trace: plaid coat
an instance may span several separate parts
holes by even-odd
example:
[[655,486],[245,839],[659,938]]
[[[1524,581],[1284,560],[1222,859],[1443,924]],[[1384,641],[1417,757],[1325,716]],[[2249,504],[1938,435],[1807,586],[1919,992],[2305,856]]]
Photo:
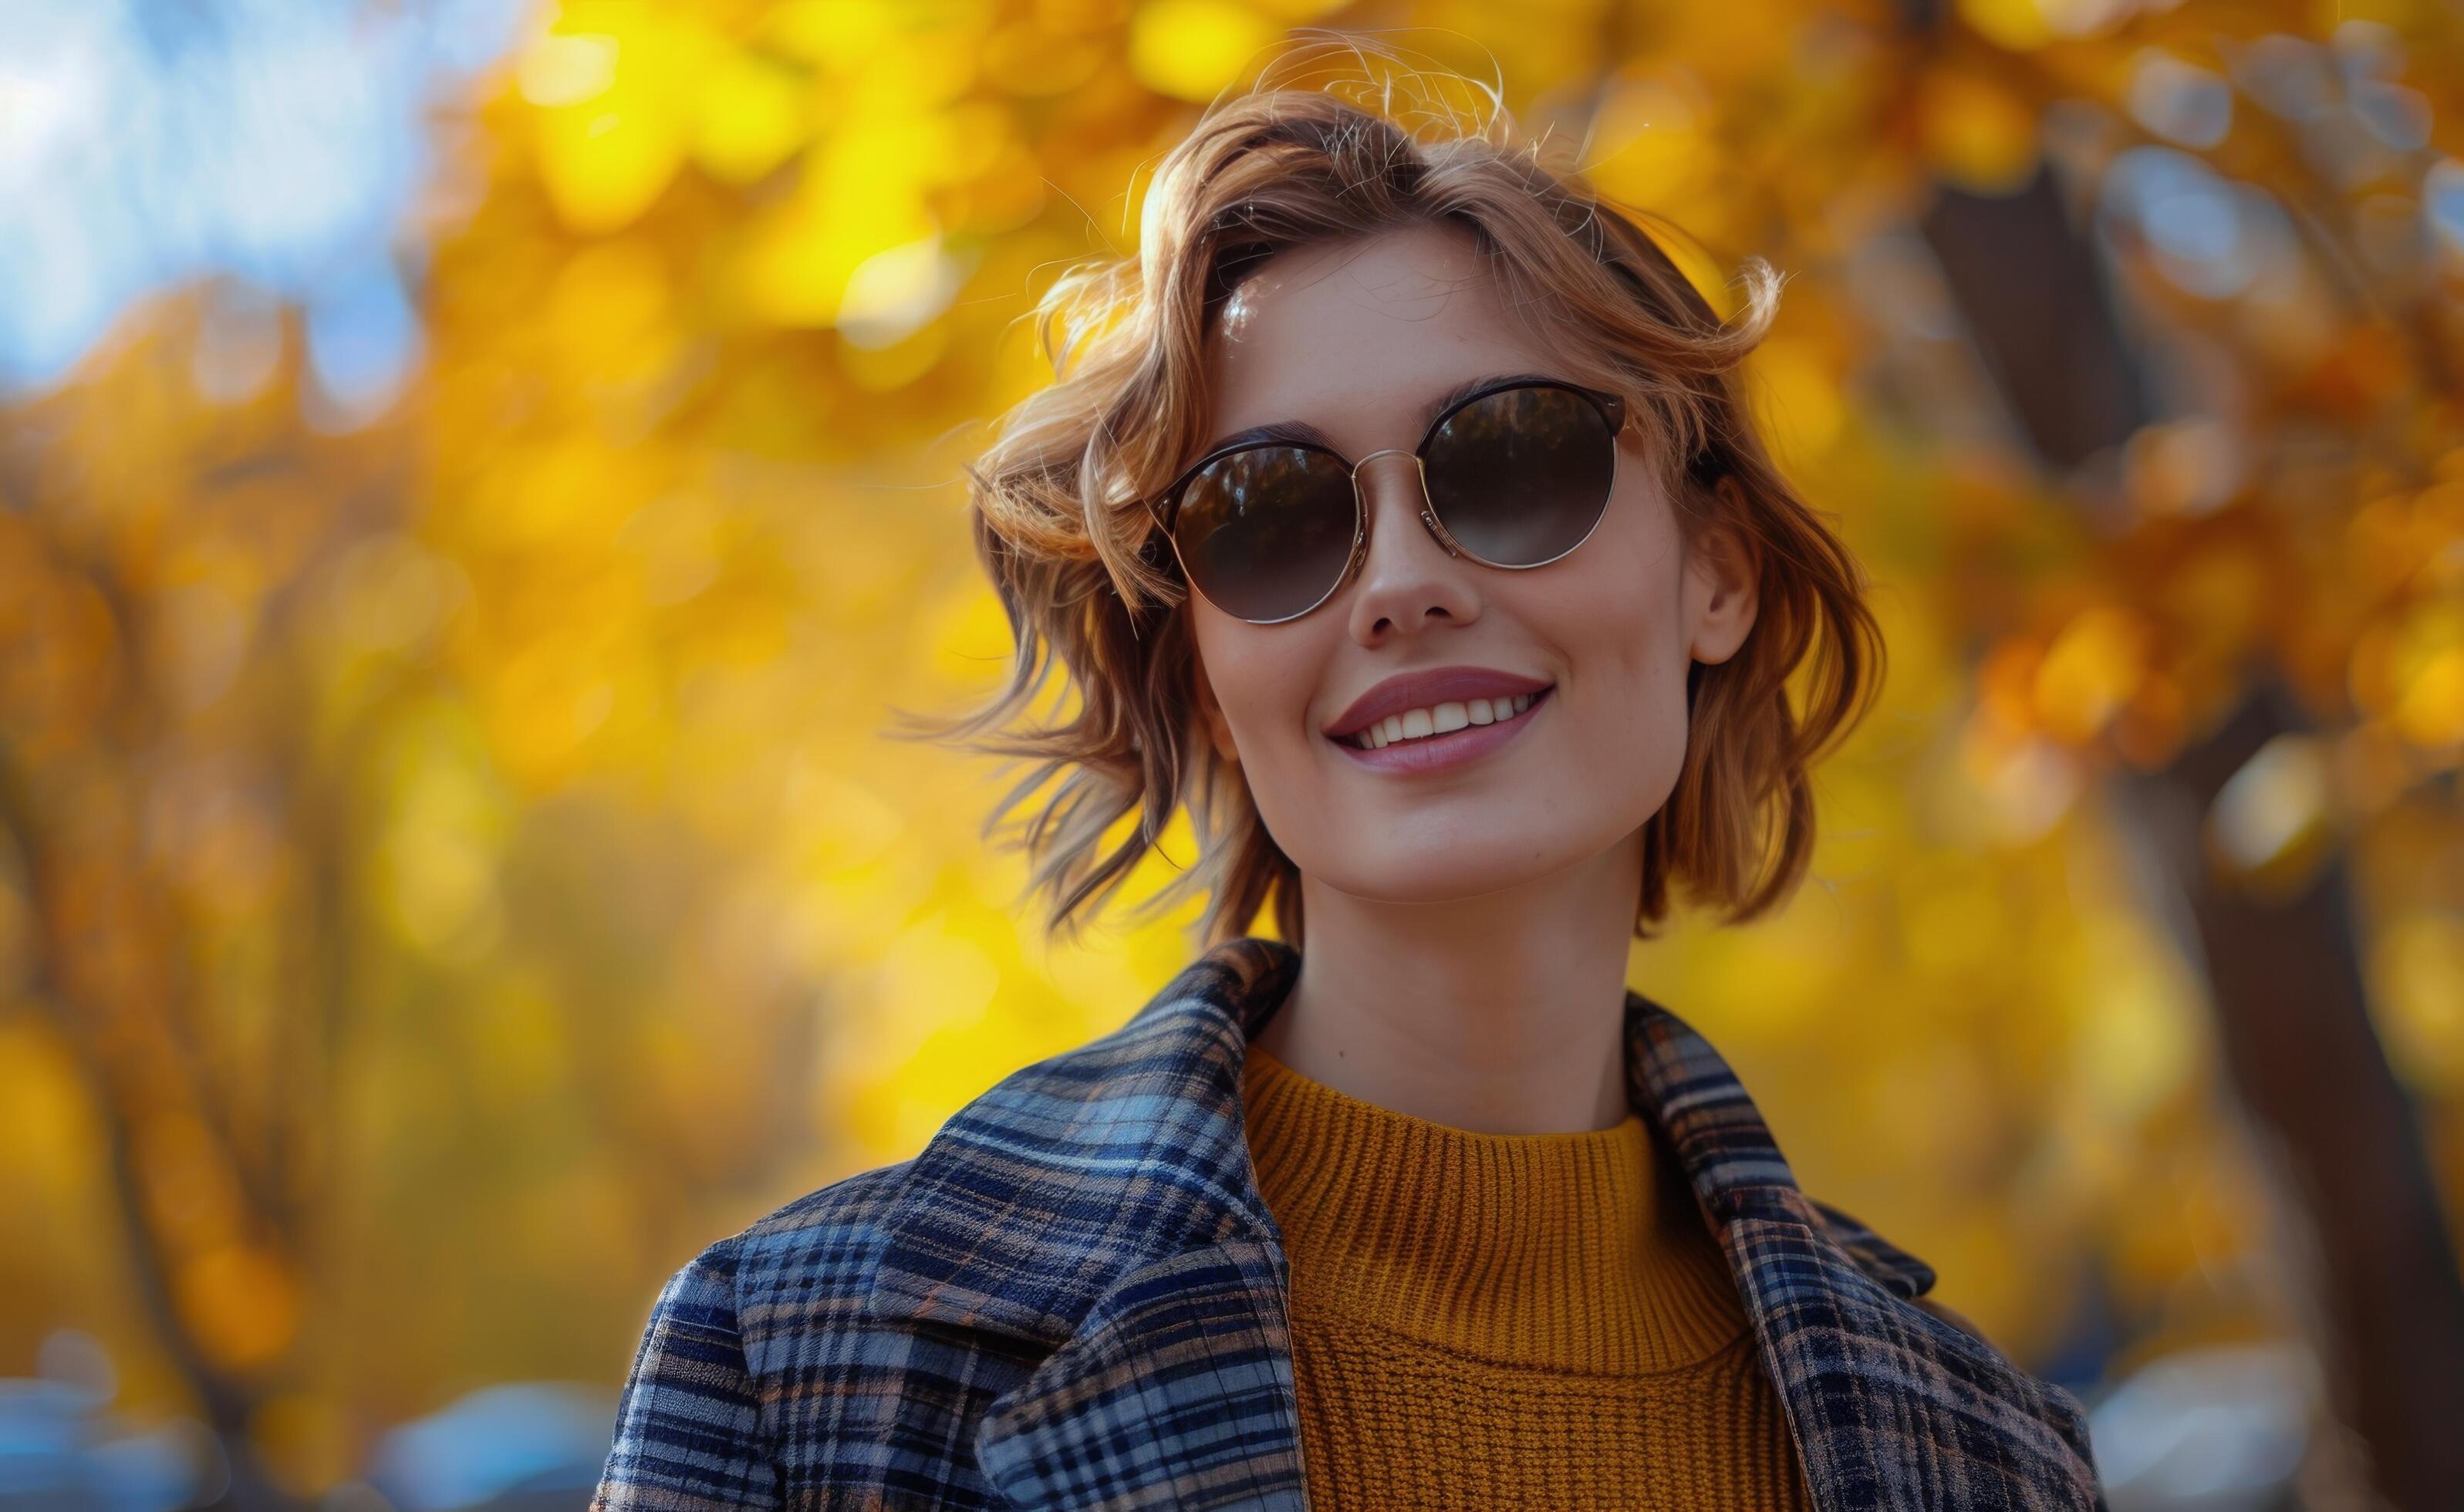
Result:
[[[1285,999],[1299,967],[1290,946],[1254,935],[1208,949],[1115,1032],[1011,1074],[951,1117],[916,1157],[834,1182],[711,1246],[674,1275],[658,1296],[621,1400],[614,1441],[591,1512],[697,1512],[713,1508],[1306,1508],[1283,1249],[1253,1179],[1239,1092],[1246,1041]],[[1666,1009],[1630,991],[1624,1007],[1629,1100],[1670,1140],[1731,1266],[1764,1364],[1781,1397],[1815,1505],[1821,1509],[2106,1511],[2079,1403],[2063,1389],[2027,1374],[1924,1296],[1935,1273],[1847,1215],[1805,1195],[1737,1077],[1706,1041]]]

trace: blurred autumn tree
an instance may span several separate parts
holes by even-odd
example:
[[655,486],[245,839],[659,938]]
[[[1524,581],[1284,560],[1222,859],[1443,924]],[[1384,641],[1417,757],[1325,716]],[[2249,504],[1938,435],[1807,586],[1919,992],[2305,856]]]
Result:
[[2464,734],[2464,443],[2455,404],[2464,232],[2456,21],[2435,6],[2000,1],[1731,6],[1058,0],[573,1],[552,10],[472,115],[439,122],[446,169],[414,227],[427,365],[383,420],[320,427],[297,349],[253,397],[201,390],[193,360],[224,292],[207,285],[152,305],[59,392],[13,407],[0,448],[0,1107],[27,1159],[0,1191],[10,1228],[53,1237],[9,1264],[11,1348],[74,1316],[135,1360],[138,1395],[196,1402],[240,1454],[233,1503],[309,1497],[353,1473],[377,1430],[488,1379],[620,1374],[655,1282],[707,1239],[833,1176],[912,1153],[954,1107],[1009,1069],[1111,1025],[1186,957],[1168,924],[1100,949],[1047,947],[1014,903],[1021,869],[976,833],[992,790],[971,761],[880,739],[888,709],[955,703],[993,685],[1009,637],[967,547],[958,471],[975,425],[1050,375],[1018,317],[1060,264],[1133,246],[1144,172],[1293,26],[1377,30],[1477,77],[1617,201],[1672,217],[1700,243],[1670,249],[1717,302],[1735,258],[1761,252],[1792,274],[1781,327],[1754,364],[1784,458],[1874,569],[1894,662],[1878,717],[1824,773],[1819,884],[1767,927],[1683,932],[1638,965],[1746,1070],[1805,1180],[1935,1262],[1943,1295],[2018,1356],[2082,1386],[2197,1342],[2308,1331],[2338,1370],[2338,1408],[2399,1505],[2453,1478],[2459,1284],[2447,1218],[2464,1194],[2464,853],[2453,797]]
[[[2454,297],[2457,164],[2431,148],[2434,118],[2457,108],[2454,17],[2430,35],[2429,93],[2409,86],[2406,39],[2384,23],[2349,18],[2318,46],[2250,13],[2233,33],[2154,33],[2116,72],[2119,111],[2068,96],[2059,65],[2006,84],[2039,150],[1961,162],[1921,221],[1974,342],[2038,463],[2059,477],[2074,526],[2051,569],[1963,574],[1999,591],[1968,623],[1990,638],[1969,737],[1987,761],[2049,747],[2078,767],[2110,775],[2116,820],[2136,834],[2154,882],[2188,913],[2182,948],[2205,969],[2227,1069],[2301,1215],[2297,1241],[2339,1413],[2369,1447],[2377,1488],[2398,1505],[2424,1505],[2464,1481],[2464,1444],[2425,1425],[2464,1415],[2464,1293],[2450,1219],[2411,1107],[2372,1024],[2345,844],[2365,824],[2426,815],[2452,841],[2456,750],[2464,740],[2464,657],[2453,625],[2464,577],[2464,328]],[[2452,917],[2453,879],[2431,874],[2387,900],[2400,917],[2424,901]],[[1974,41],[1934,29],[1949,64],[1968,79],[1993,77]],[[2398,994],[2455,989],[2398,980]]]

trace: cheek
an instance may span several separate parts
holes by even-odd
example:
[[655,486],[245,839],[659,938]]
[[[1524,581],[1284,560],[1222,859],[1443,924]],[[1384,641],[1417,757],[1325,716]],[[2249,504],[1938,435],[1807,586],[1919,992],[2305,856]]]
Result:
[[1240,778],[1267,830],[1303,869],[1321,873],[1326,866],[1339,862],[1341,850],[1320,855],[1311,840],[1340,827],[1340,808],[1330,809],[1340,776],[1335,764],[1346,758],[1325,744],[1316,727],[1324,712],[1312,708],[1333,646],[1313,622],[1321,619],[1338,635],[1341,622],[1324,614],[1285,626],[1253,626],[1218,614],[1213,624],[1199,622],[1196,638],[1211,688],[1238,750]]
[[1293,741],[1293,733],[1307,730],[1306,717],[1313,685],[1308,668],[1314,665],[1299,642],[1304,638],[1282,627],[1250,625],[1211,612],[1196,625],[1196,642],[1217,702],[1235,736],[1244,767],[1269,763]]
[[[1640,821],[1664,799],[1683,764],[1687,730],[1685,689],[1690,654],[1683,635],[1668,538],[1631,531],[1586,544],[1607,548],[1551,583],[1533,582],[1520,602],[1567,671],[1567,758],[1602,809]],[[1624,812],[1639,803],[1646,810],[1639,816]]]
[[1566,670],[1572,755],[1583,766],[1606,770],[1630,768],[1638,755],[1683,736],[1683,652],[1660,608],[1634,593],[1596,597],[1571,596],[1552,605],[1553,640]]
[[1682,655],[1678,632],[1679,617],[1671,539],[1647,525],[1639,500],[1620,500],[1614,514],[1577,553],[1517,582],[1514,601],[1521,614],[1548,639],[1576,677],[1605,692],[1620,687],[1633,690],[1673,654]]

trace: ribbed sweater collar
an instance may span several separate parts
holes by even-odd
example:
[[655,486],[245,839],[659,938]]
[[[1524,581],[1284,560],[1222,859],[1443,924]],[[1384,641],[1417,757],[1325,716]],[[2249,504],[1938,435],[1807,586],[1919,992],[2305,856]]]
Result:
[[1260,1193],[1275,1218],[1290,1259],[1292,1313],[1377,1327],[1488,1360],[1569,1371],[1629,1375],[1683,1368],[1716,1354],[1750,1328],[1725,1257],[1674,1161],[1637,1111],[1608,1129],[1504,1135],[1463,1129],[1367,1103],[1306,1076],[1251,1043],[1242,1085],[1247,1135]]

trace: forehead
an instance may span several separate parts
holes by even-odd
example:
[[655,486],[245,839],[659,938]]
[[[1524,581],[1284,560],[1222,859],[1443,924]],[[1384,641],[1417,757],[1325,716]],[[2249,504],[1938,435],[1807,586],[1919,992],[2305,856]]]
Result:
[[1545,346],[1507,313],[1497,276],[1485,264],[1469,231],[1456,227],[1419,226],[1367,237],[1290,250],[1268,259],[1227,298],[1208,341],[1209,384],[1217,431],[1292,419],[1317,420],[1329,427],[1382,405],[1417,408],[1420,400],[1474,374],[1548,367]]

